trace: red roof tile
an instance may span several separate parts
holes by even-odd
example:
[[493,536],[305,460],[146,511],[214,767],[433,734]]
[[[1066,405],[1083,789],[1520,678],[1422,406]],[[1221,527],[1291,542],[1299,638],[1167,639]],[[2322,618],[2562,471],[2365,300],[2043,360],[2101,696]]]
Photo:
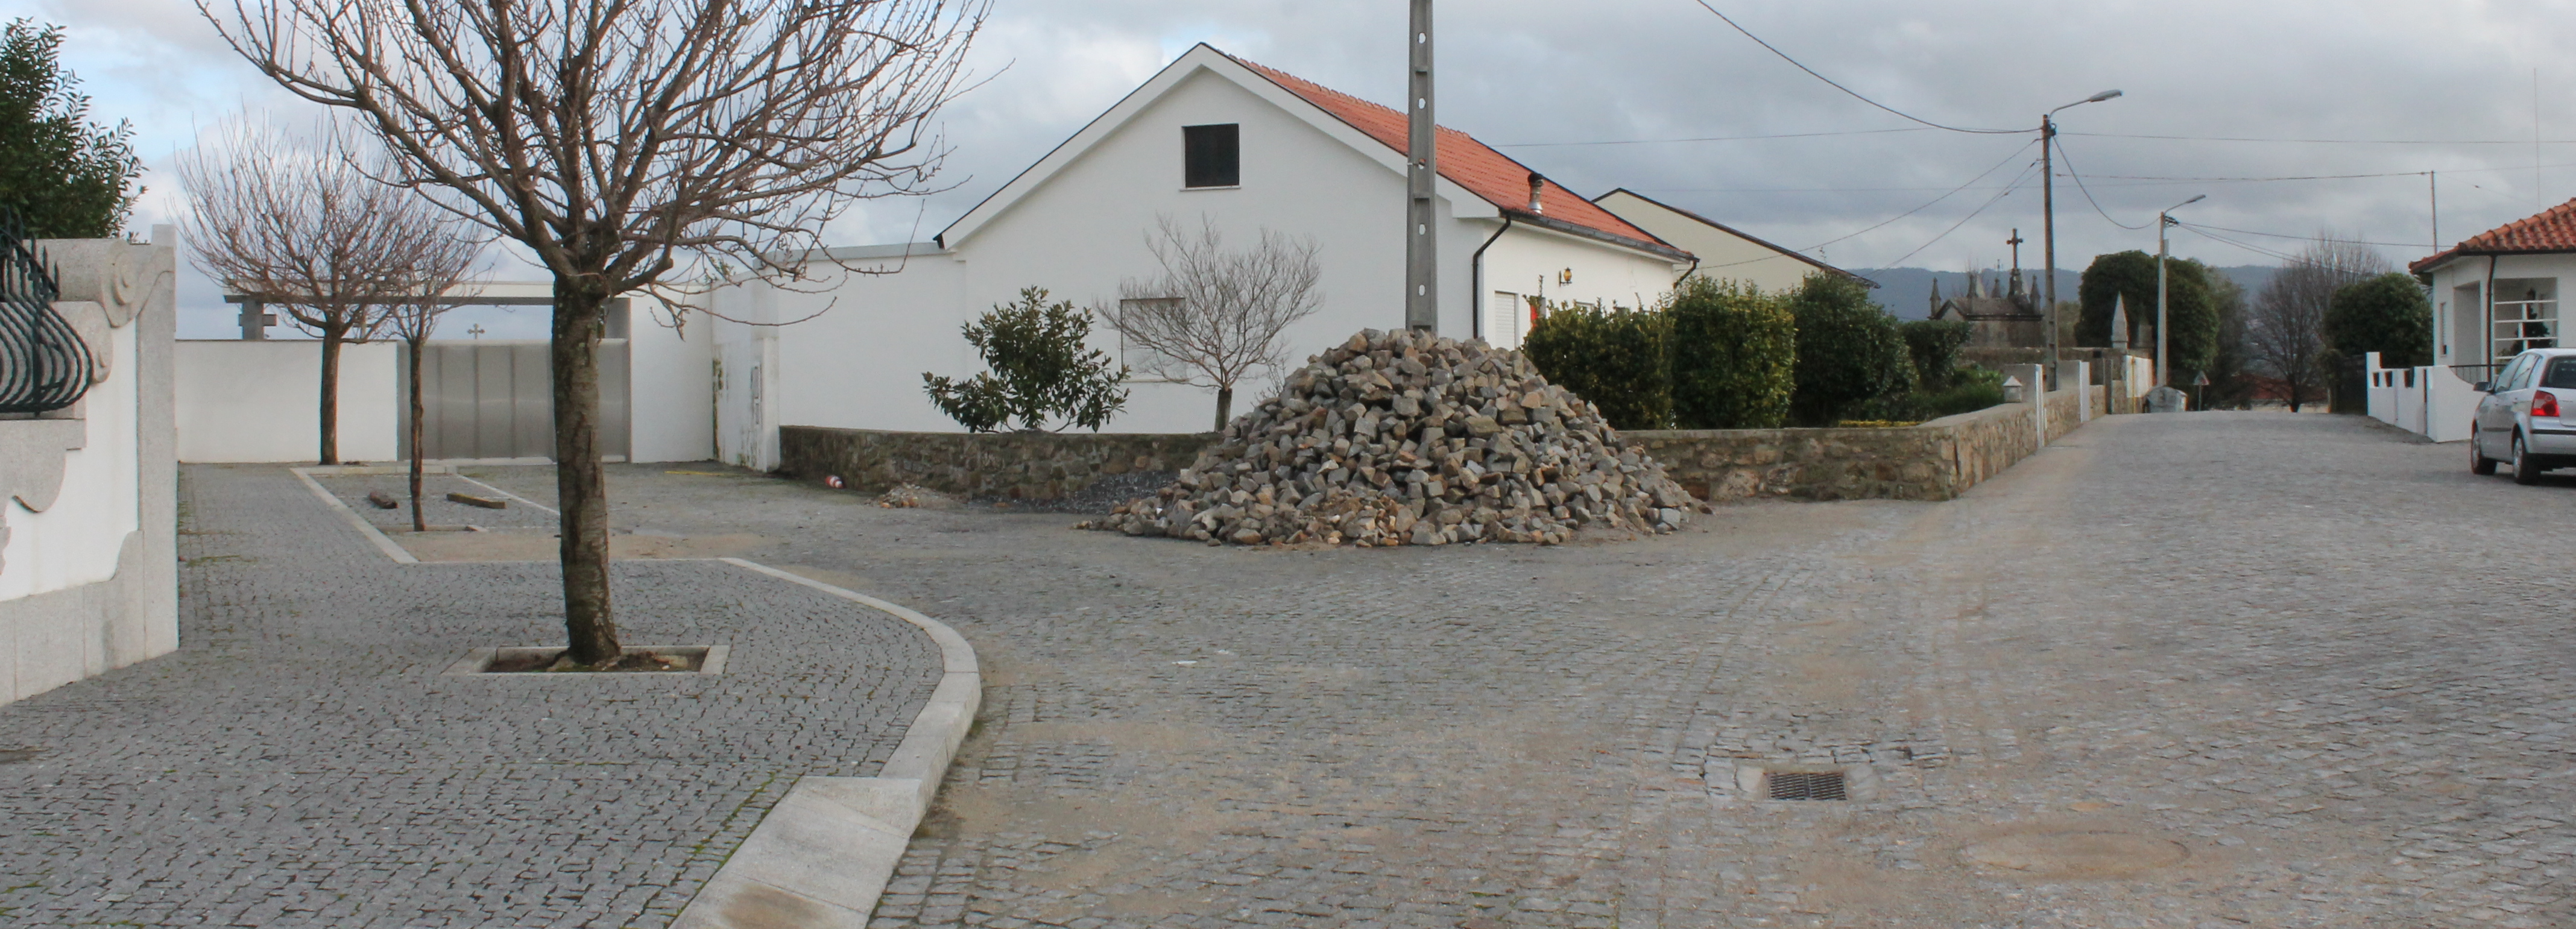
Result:
[[2576,200],[2571,200],[2543,212],[2487,231],[2460,242],[2450,249],[2409,264],[2410,271],[2422,271],[2453,257],[2462,255],[2564,252],[2576,252]]
[[[1436,131],[1439,174],[1506,212],[1528,220],[1529,178],[1536,172],[1461,132],[1441,126]],[[1409,129],[1406,115],[1392,108],[1356,98],[1250,61],[1227,56],[1398,152],[1407,153]],[[1550,180],[1541,181],[1541,218],[1659,250],[1686,254]]]

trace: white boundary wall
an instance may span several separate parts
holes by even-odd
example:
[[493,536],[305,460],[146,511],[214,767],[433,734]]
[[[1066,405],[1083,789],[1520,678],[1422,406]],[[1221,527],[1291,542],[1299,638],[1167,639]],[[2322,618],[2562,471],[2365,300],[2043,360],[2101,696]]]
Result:
[[[178,457],[183,462],[307,462],[317,460],[319,445],[320,342],[311,340],[179,341],[176,354]],[[343,346],[340,370],[338,452],[345,462],[389,461],[396,457],[399,391],[396,373],[398,343],[373,342]]]
[[[192,340],[177,342],[175,371],[179,460],[187,462],[311,462],[318,456],[319,342],[312,340]],[[634,295],[630,342],[631,461],[702,461],[714,456],[716,326],[704,313],[686,313],[676,327],[671,312],[652,296]],[[396,460],[404,389],[398,371],[402,344],[394,340],[343,346],[340,392],[339,453],[345,463]]]
[[2380,352],[2365,353],[2365,368],[2368,414],[2376,419],[2439,442],[2468,440],[2481,394],[2449,368],[2441,365],[2411,368],[2381,368]]
[[89,346],[104,374],[73,407],[35,419],[0,420],[0,518],[6,521],[0,546],[0,704],[173,650],[176,646],[175,475],[172,460],[171,338],[175,321],[175,229],[159,225],[151,245],[109,240],[48,241],[40,244],[59,272],[63,301],[53,305]]

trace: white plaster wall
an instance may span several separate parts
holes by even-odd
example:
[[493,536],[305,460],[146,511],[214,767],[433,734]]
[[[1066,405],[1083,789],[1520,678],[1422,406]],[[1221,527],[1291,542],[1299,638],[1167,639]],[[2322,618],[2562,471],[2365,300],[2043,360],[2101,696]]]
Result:
[[[1602,302],[1633,308],[1651,305],[1665,295],[1689,264],[1624,249],[1606,247],[1567,233],[1517,223],[1486,250],[1483,288],[1489,302],[1494,292],[1510,292],[1524,297],[1536,295],[1553,302]],[[1486,320],[1480,319],[1476,335],[1499,347],[1518,348],[1520,333],[1487,332]],[[1561,283],[1569,270],[1571,282]]]
[[[177,343],[175,358],[176,410],[179,460],[186,462],[310,462],[319,454],[320,343],[308,340],[188,340]],[[398,405],[402,397],[397,375],[398,343],[377,342],[344,346],[341,356],[338,449],[342,461],[388,461],[396,458]]]
[[85,445],[64,457],[62,488],[54,503],[40,514],[13,503],[0,507],[7,515],[8,538],[0,553],[0,601],[109,580],[115,574],[126,537],[140,527],[137,379],[112,375],[137,370],[137,326],[113,329],[103,352],[113,364],[111,378],[92,387],[76,408],[84,425]]
[[1667,207],[1619,190],[1599,200],[1598,205],[1700,259],[1697,273],[1712,278],[1753,284],[1765,292],[1780,292],[1795,288],[1808,276],[1820,271],[1813,265],[1767,246],[1705,223]]
[[170,352],[175,310],[175,228],[158,225],[152,245],[105,239],[41,242],[57,267],[65,301],[54,306],[83,336],[104,374],[73,407],[40,419],[0,422],[0,503],[7,536],[0,546],[0,704],[172,650],[177,646],[174,471],[172,465]]
[[[2436,361],[2441,366],[2485,364],[2485,290],[2488,274],[2488,256],[2470,256],[2452,260],[2436,270],[2429,298],[2433,302]],[[2492,277],[2496,280],[2550,278],[2559,280],[2561,346],[2572,344],[2567,337],[2567,325],[2576,318],[2565,298],[2569,285],[2576,282],[2576,254],[2496,255]],[[2464,307],[2455,305],[2455,287],[2475,284],[2481,294],[2479,303]],[[2463,381],[2481,379],[2481,372],[2474,370],[2455,372]],[[2497,295],[2499,299],[2520,299],[2520,294]]]
[[716,456],[714,437],[715,375],[715,321],[703,313],[690,313],[649,295],[637,294],[633,298],[629,328],[631,437],[630,462],[704,461]]

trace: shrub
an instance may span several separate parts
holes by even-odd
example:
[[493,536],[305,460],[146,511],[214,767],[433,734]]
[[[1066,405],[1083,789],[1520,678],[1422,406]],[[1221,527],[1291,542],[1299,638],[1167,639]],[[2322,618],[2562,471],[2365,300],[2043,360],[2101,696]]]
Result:
[[1673,421],[1678,428],[1695,429],[1777,428],[1786,421],[1795,384],[1796,322],[1780,298],[1761,294],[1755,287],[1693,276],[1679,285],[1664,308],[1671,318],[1669,361]]
[[2333,292],[2324,324],[2327,341],[2337,354],[2357,359],[2367,352],[2381,352],[2381,366],[2391,368],[2430,365],[2432,316],[2423,287],[2408,273],[2390,272],[2349,284]]
[[1047,291],[1036,286],[1022,290],[1019,302],[997,305],[962,331],[991,370],[961,381],[924,372],[926,391],[941,411],[974,432],[993,432],[1017,419],[1019,431],[1041,431],[1052,417],[1096,431],[1124,407],[1129,392],[1122,385],[1128,373],[1124,365],[1115,368],[1106,352],[1085,349],[1091,329],[1090,315],[1069,301],[1046,304]]
[[1797,425],[1830,426],[1845,418],[1902,418],[1853,416],[1866,403],[1910,391],[1916,379],[1906,342],[1891,317],[1869,300],[1865,284],[1847,277],[1820,274],[1808,277],[1787,300],[1795,319],[1795,386],[1790,417]]
[[1953,373],[1959,366],[1958,353],[1972,337],[1973,325],[1963,320],[1913,320],[1900,323],[1899,327],[1918,377],[1918,388],[1928,393],[1948,389]]
[[1606,309],[1580,304],[1550,304],[1526,337],[1521,351],[1548,380],[1593,403],[1616,429],[1658,429],[1667,427],[1672,417],[1672,393],[1667,356],[1672,317],[1659,310]]
[[1953,366],[1946,386],[1936,391],[1928,391],[1920,395],[1925,418],[1936,418],[1985,409],[2006,402],[2002,372],[1970,364]]

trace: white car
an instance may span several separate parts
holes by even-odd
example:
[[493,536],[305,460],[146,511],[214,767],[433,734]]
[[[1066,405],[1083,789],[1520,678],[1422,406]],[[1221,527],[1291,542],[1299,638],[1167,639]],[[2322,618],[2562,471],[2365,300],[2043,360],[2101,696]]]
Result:
[[2543,471],[2576,465],[2576,348],[2530,349],[2516,356],[2493,381],[2477,385],[2485,393],[2476,412],[2470,444],[2472,473],[2483,475],[2494,474],[2499,463],[2508,463],[2516,483],[2535,484]]

